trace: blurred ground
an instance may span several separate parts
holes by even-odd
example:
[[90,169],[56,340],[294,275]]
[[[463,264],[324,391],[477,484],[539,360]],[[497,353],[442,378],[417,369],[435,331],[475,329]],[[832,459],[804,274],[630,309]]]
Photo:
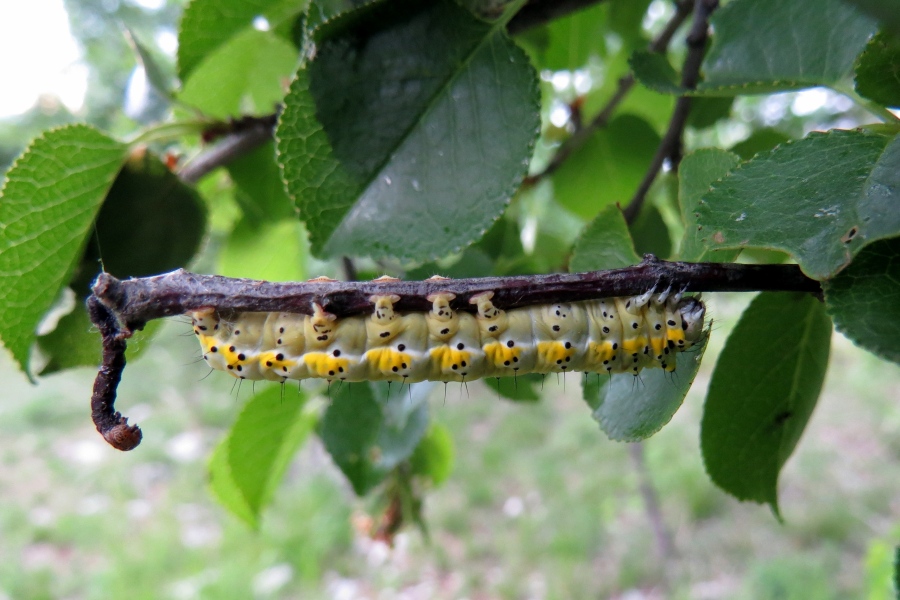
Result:
[[701,376],[674,421],[644,445],[646,470],[659,498],[662,518],[675,544],[672,552],[662,557],[639,490],[640,472],[627,445],[607,441],[591,418],[573,378],[564,391],[548,378],[543,402],[521,406],[499,399],[482,385],[470,385],[470,395],[435,393],[431,415],[453,431],[457,463],[449,482],[428,495],[426,513],[432,541],[409,529],[391,550],[354,534],[353,516],[364,510],[318,444],[308,444],[294,462],[259,533],[252,532],[218,506],[206,489],[205,460],[251,391],[246,387],[236,400],[230,380],[191,362],[197,351],[185,325],[173,320],[141,359],[129,365],[119,392],[123,410],[144,428],[144,444],[125,455],[108,448],[90,423],[88,402],[94,373],[86,370],[51,377],[33,387],[3,358],[4,394],[0,414],[0,599],[201,598],[360,598],[395,599],[466,598],[776,599],[889,598],[892,550],[900,530],[900,370],[835,337],[826,389],[796,452],[781,476],[782,525],[765,507],[739,503],[715,488],[705,475],[697,442],[705,386],[720,344],[746,300],[722,294],[711,301],[717,325]]

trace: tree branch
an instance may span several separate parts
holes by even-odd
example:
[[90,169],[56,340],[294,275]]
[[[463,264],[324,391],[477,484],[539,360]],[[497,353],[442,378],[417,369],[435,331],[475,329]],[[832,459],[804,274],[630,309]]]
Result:
[[178,174],[182,181],[189,184],[195,184],[207,174],[219,167],[227,164],[251,152],[272,138],[277,119],[277,113],[259,117],[246,117],[223,124],[223,127],[208,129],[203,136],[208,139],[222,136],[218,143],[198,155],[181,169]]
[[[649,190],[665,160],[669,159],[673,170],[677,169],[682,155],[682,136],[690,111],[692,99],[688,96],[680,96],[677,101],[668,127],[647,170],[632,199],[623,211],[627,223],[632,224],[639,214]],[[695,88],[699,80],[700,67],[705,53],[706,42],[708,38],[709,17],[718,5],[718,0],[695,0],[694,17],[692,27],[687,39],[688,50],[682,70],[681,86],[690,90]]]
[[400,311],[427,311],[433,307],[427,296],[440,292],[451,292],[457,296],[451,304],[457,310],[474,311],[469,301],[474,295],[489,291],[494,293],[492,300],[498,307],[509,309],[544,303],[580,301],[641,294],[652,288],[692,291],[796,291],[821,295],[820,283],[805,276],[796,265],[754,265],[723,263],[686,263],[661,261],[649,253],[639,265],[621,269],[583,273],[465,279],[431,279],[423,281],[377,280],[369,282],[342,282],[318,279],[300,283],[278,283],[195,274],[180,270],[157,276],[122,281],[106,273],[100,275],[93,286],[88,308],[92,321],[100,330],[103,340],[103,359],[95,383],[92,399],[92,415],[98,430],[110,444],[121,450],[130,450],[140,443],[141,433],[114,409],[116,389],[125,365],[126,339],[153,319],[178,315],[201,308],[211,308],[241,312],[265,312],[272,311],[311,314],[314,302],[337,316],[360,314],[372,311],[371,295],[400,295],[394,306]]
[[[626,97],[636,82],[633,74],[629,73],[619,79],[616,90],[598,114],[585,126],[577,127],[571,136],[564,141],[557,149],[553,157],[547,165],[541,172],[526,178],[524,184],[533,185],[554,172],[577,150],[583,146],[596,131],[607,126],[614,112]],[[682,0],[676,4],[676,12],[657,37],[649,43],[648,50],[655,53],[661,53],[665,51],[677,30],[684,22],[691,13],[693,6],[693,0]]]

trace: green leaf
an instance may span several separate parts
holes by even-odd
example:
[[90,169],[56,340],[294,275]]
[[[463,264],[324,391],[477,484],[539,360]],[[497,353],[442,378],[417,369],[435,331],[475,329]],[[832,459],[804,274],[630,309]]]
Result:
[[734,97],[699,97],[692,100],[690,111],[687,122],[689,126],[700,129],[710,127],[720,120],[730,117],[731,109],[734,102]]
[[646,203],[635,221],[629,228],[631,236],[634,242],[635,252],[642,256],[649,253],[664,259],[668,259],[672,252],[672,245],[668,228],[659,210],[654,204]]
[[777,486],[780,470],[793,451],[815,406],[826,373],[831,335],[831,325],[823,304],[810,295],[763,293],[756,297],[743,314],[720,355],[709,388],[702,421],[701,444],[707,471],[716,485],[739,499],[769,504],[778,516]]
[[718,262],[733,262],[740,251],[728,250],[718,250],[711,253],[702,242],[703,231],[698,229],[696,212],[702,196],[709,191],[712,183],[722,178],[740,163],[740,159],[734,154],[717,148],[708,148],[695,151],[684,157],[679,167],[679,201],[685,228],[685,233],[681,245],[679,258],[684,261],[693,262],[713,261]]
[[112,185],[97,217],[95,235],[91,236],[72,286],[80,297],[86,297],[91,283],[98,273],[101,261],[106,271],[120,278],[154,275],[184,266],[193,258],[202,243],[206,228],[205,206],[195,189],[185,184],[157,157],[140,147],[132,153]]
[[[44,377],[63,370],[83,366],[97,367],[101,360],[102,341],[98,330],[91,322],[85,306],[79,297],[78,303],[70,313],[62,317],[52,331],[37,338],[38,346],[47,361],[39,374]],[[164,321],[158,320],[146,324],[142,330],[136,331],[128,341],[126,355],[129,362],[140,356],[149,346],[149,342],[162,328]]]
[[650,437],[670,421],[681,405],[696,375],[705,350],[708,337],[708,332],[699,343],[687,351],[676,353],[676,370],[673,374],[659,368],[645,369],[637,377],[626,372],[610,376],[588,375],[583,382],[583,397],[593,411],[592,415],[609,438],[615,441],[638,441]]
[[412,474],[427,478],[435,488],[441,485],[451,475],[453,468],[455,451],[452,437],[448,429],[439,423],[432,423],[428,430],[421,440],[410,458]]
[[246,218],[254,222],[275,221],[291,218],[296,219],[296,210],[292,202],[285,192],[279,169],[275,159],[274,142],[268,142],[227,165],[228,173],[237,187],[236,199]]
[[537,48],[531,53],[539,69],[552,71],[573,70],[586,66],[591,57],[602,57],[605,53],[605,35],[607,31],[607,6],[601,3],[583,10],[577,11],[523,34],[524,41],[532,41],[530,45]]
[[33,141],[8,171],[0,196],[0,338],[23,370],[28,371],[29,350],[35,339],[35,330],[41,319],[58,297],[77,264],[98,210],[125,158],[127,147],[86,125],[73,125],[49,131]]
[[269,281],[301,281],[305,279],[306,249],[302,226],[298,221],[292,219],[283,221],[254,224],[245,218],[237,224],[222,249],[218,272],[225,276],[261,279]]
[[697,210],[697,222],[702,228],[702,240],[710,249],[756,247],[781,250],[790,253],[808,276],[821,280],[832,276],[849,263],[862,246],[873,241],[900,234],[900,213],[897,209],[900,191],[900,138],[862,132],[836,130],[829,133],[814,133],[802,140],[785,144],[745,163],[715,184],[703,198]]
[[900,34],[900,0],[843,0],[848,3],[855,6],[864,13],[878,20],[887,29],[896,34]]
[[497,219],[525,174],[539,128],[539,93],[536,75],[523,52],[507,38],[500,25],[482,24],[449,0],[431,3],[377,3],[339,17],[319,29],[316,58],[294,79],[277,132],[279,160],[287,186],[308,226],[314,254],[321,256],[350,255],[392,256],[422,261],[456,252],[479,237]]
[[575,244],[569,266],[570,272],[582,272],[620,268],[638,264],[641,259],[635,252],[630,234],[622,212],[616,205],[603,208],[593,221],[585,227]]
[[80,366],[95,366],[101,363],[101,339],[99,333],[93,326],[86,310],[80,303],[70,313],[62,317],[53,331],[38,338],[39,347],[48,357],[47,363],[39,373],[44,376],[63,370]]
[[165,98],[172,99],[173,83],[173,79],[174,75],[171,70],[171,64],[168,69],[163,66],[157,58],[154,52],[138,38],[134,31],[129,28],[125,27],[128,39],[137,55],[141,65],[144,69],[147,79],[155,91]]
[[[283,386],[271,385],[265,390],[254,395],[245,405],[223,443],[227,447],[225,465],[213,463],[220,471],[211,473],[214,489],[222,502],[237,516],[246,519],[248,512],[252,519],[248,521],[253,527],[257,526],[262,509],[271,501],[289,463],[300,446],[314,428],[315,418],[304,410],[305,400],[303,396],[297,397],[292,390],[288,394]],[[228,482],[229,478],[247,509],[239,502],[235,502],[234,493]],[[221,494],[214,483],[221,480]]]
[[880,33],[871,40],[858,60],[855,83],[857,92],[861,95],[887,107],[900,108],[900,36]]
[[208,465],[209,475],[209,487],[212,494],[221,504],[235,516],[254,529],[258,527],[258,515],[250,507],[241,490],[237,485],[233,476],[228,462],[229,456],[229,444],[230,436],[225,436],[216,447],[211,457]]
[[[392,468],[410,456],[427,429],[428,419],[426,397],[432,386],[419,384],[409,391],[399,390],[397,385],[357,383],[330,386],[331,403],[320,421],[319,435],[332,458],[348,479],[358,495],[363,495],[383,480]],[[411,398],[407,401],[407,392]]]
[[660,141],[659,134],[645,121],[630,114],[614,118],[607,127],[599,130],[582,146],[573,153],[552,176],[555,198],[563,206],[584,219],[591,219],[605,206],[616,203],[627,204],[644,175]]
[[664,54],[650,52],[646,50],[640,50],[634,52],[629,59],[629,64],[637,80],[645,86],[657,92],[664,94],[680,95],[688,91],[680,85],[680,76]]
[[484,384],[492,390],[499,396],[518,402],[536,402],[541,400],[542,396],[541,391],[534,388],[539,386],[543,389],[543,375],[533,373],[531,374],[514,377],[492,378],[487,378],[483,380]]
[[876,242],[863,248],[849,266],[832,279],[825,282],[824,286],[827,309],[838,330],[855,343],[885,359],[900,363],[900,265],[900,237]]
[[192,0],[185,8],[179,28],[178,63],[178,72],[182,81],[186,81],[190,73],[209,55],[235,37],[248,30],[252,29],[254,20],[260,16],[266,18],[272,26],[302,10],[306,2],[294,0]]
[[[835,86],[850,75],[856,58],[876,29],[875,21],[839,0],[733,0],[712,14],[711,23],[715,34],[702,66],[704,78],[690,94],[695,95],[730,96],[792,90],[821,86]],[[686,92],[680,85],[680,78],[663,56],[643,52],[635,54],[631,62],[637,78],[645,85],[662,93],[679,94]]]
[[434,386],[432,383],[421,383],[404,389],[394,390],[400,386],[383,384],[374,386],[375,397],[382,407],[384,418],[379,429],[372,455],[375,468],[385,475],[392,469],[411,456],[428,429],[429,417],[427,399]]
[[206,57],[192,72],[179,95],[181,101],[197,108],[209,116],[225,119],[242,114],[259,114],[272,113],[285,95],[284,85],[296,67],[298,60],[298,51],[291,44],[273,33],[248,29],[232,38]]
[[761,128],[753,131],[753,133],[745,140],[736,144],[731,148],[731,152],[738,155],[743,160],[749,160],[759,153],[773,149],[777,146],[790,140],[789,136],[773,128]]

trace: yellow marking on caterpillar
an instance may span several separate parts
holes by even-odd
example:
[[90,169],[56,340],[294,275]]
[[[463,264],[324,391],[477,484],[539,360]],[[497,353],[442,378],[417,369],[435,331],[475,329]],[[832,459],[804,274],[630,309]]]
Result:
[[430,355],[437,365],[441,372],[456,371],[466,368],[471,365],[471,353],[464,350],[459,350],[446,346],[442,346],[431,349]]
[[545,365],[551,369],[556,368],[568,369],[572,358],[575,354],[575,348],[570,345],[568,349],[562,341],[546,341],[538,343],[537,350],[538,366]]
[[494,366],[499,368],[504,366],[509,367],[520,361],[522,349],[518,346],[508,347],[507,345],[496,342],[485,344],[482,348],[488,361]]
[[349,365],[349,360],[346,358],[339,358],[327,353],[321,352],[311,352],[303,355],[303,360],[310,372],[312,376],[327,379],[338,377],[347,372]]
[[374,369],[386,375],[395,374],[402,370],[408,369],[412,364],[412,358],[409,354],[395,350],[392,348],[383,347],[372,349],[365,353],[364,360]]

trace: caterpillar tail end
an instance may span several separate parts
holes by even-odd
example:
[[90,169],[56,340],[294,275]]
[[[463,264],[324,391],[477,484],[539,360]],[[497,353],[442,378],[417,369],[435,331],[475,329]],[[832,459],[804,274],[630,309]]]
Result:
[[121,451],[129,451],[137,447],[142,442],[142,432],[139,426],[135,425],[128,425],[128,419],[117,412],[114,416],[116,423],[110,428],[103,431],[98,426],[98,430],[106,441],[113,447]]

